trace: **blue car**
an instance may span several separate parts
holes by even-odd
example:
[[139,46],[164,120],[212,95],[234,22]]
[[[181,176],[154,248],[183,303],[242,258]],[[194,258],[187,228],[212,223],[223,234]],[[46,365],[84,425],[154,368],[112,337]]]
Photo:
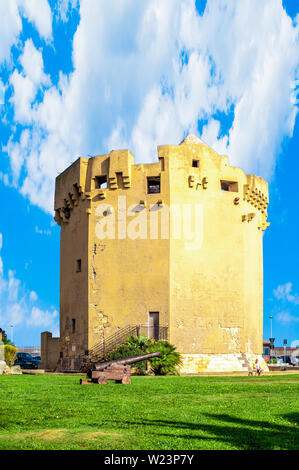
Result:
[[18,365],[22,368],[20,369],[37,369],[38,367],[39,361],[37,360],[28,353],[20,352],[18,352],[16,358],[14,365]]
[[39,355],[32,355],[32,358],[37,361],[38,364],[42,363],[41,362],[41,356]]

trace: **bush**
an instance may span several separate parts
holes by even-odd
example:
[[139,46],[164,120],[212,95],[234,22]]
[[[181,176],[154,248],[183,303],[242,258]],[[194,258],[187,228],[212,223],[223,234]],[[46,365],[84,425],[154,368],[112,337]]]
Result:
[[4,347],[5,362],[6,362],[8,366],[13,366],[15,361],[18,350],[16,347],[10,344],[5,344]]
[[[144,349],[142,349],[142,345],[139,345],[137,339],[132,337],[128,337],[125,344],[120,345],[120,346],[105,357],[105,361],[109,361],[126,358],[139,355],[144,354]],[[144,375],[146,372],[146,361],[142,361],[137,363],[133,365],[139,375]]]
[[179,352],[177,352],[175,346],[174,346],[166,341],[158,340],[155,344],[147,348],[148,353],[160,350],[160,356],[149,359],[151,365],[151,369],[155,375],[178,375],[177,369],[175,368],[181,364],[181,356]]
[[[166,341],[161,340],[157,341],[142,335],[137,337],[131,336],[127,338],[125,344],[121,345],[105,357],[105,361],[111,361],[154,352],[159,350],[161,354],[157,357],[149,359],[151,370],[155,375],[178,375],[176,367],[181,364],[181,357],[179,352],[177,352],[175,346],[174,346]],[[146,364],[146,360],[133,364],[133,366],[139,375],[145,375],[147,369]]]
[[126,341],[126,344],[134,346],[140,349],[145,353],[146,353],[148,347],[149,347],[156,343],[155,342],[152,338],[149,338],[143,335],[140,335],[136,337],[132,336],[129,336]]

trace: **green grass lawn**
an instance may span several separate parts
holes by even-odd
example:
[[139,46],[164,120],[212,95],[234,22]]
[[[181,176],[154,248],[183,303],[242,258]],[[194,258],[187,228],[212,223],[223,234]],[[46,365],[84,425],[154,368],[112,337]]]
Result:
[[0,449],[117,449],[172,450],[214,449],[299,449],[299,374],[257,377],[132,377],[132,385],[79,385],[79,377],[47,375],[41,376],[0,376]]

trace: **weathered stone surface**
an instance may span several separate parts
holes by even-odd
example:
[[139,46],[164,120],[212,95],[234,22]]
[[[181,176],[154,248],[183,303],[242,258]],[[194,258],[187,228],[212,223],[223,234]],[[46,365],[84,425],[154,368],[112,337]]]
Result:
[[269,369],[262,356],[253,354],[184,354],[182,357],[182,365],[179,370],[183,374],[198,374],[208,372],[224,372],[228,373],[233,372],[248,372],[254,369],[254,364],[257,357],[258,357],[261,365],[264,372],[269,372]]
[[14,366],[10,367],[10,374],[14,375],[18,375],[22,374],[22,370],[20,366],[16,365],[18,366]]
[[15,366],[9,367],[7,364],[3,372],[3,374],[8,375],[18,375],[22,374],[22,368],[21,370],[20,366]]
[[6,366],[7,366],[5,361],[0,360],[0,374],[2,374],[6,368]]

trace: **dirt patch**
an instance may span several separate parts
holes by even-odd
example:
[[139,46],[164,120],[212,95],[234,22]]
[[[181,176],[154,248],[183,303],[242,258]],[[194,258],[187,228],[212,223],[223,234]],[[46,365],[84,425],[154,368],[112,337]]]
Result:
[[[30,439],[39,439],[49,441],[53,440],[58,440],[62,439],[65,435],[67,431],[60,429],[52,429],[50,430],[42,430],[35,432],[34,431],[28,432],[10,434],[10,437],[17,440]],[[0,438],[4,438],[4,434],[0,434]]]
[[40,433],[35,433],[35,435],[34,437],[38,439],[49,440],[58,440],[60,439],[64,436],[65,432],[64,430],[58,429],[50,429],[52,430],[47,430]]
[[100,432],[86,432],[76,436],[79,437],[82,439],[86,440],[93,439],[99,437],[110,437],[108,436],[114,437],[118,437],[121,435],[116,433]]

